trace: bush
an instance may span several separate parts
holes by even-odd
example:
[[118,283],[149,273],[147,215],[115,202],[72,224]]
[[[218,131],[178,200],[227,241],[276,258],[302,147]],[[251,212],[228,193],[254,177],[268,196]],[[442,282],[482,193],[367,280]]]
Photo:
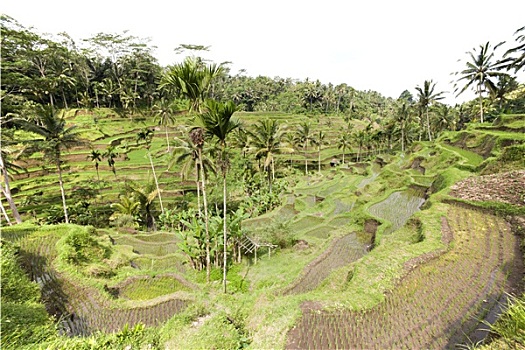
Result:
[[71,232],[65,237],[63,249],[61,257],[69,263],[76,265],[92,262],[99,261],[105,258],[108,258],[110,254],[110,250],[106,247],[102,246],[86,229],[76,229]]
[[269,227],[264,227],[263,232],[257,232],[256,235],[260,241],[266,243],[270,243],[279,247],[280,248],[285,248],[293,246],[297,241],[294,235],[290,230],[288,222],[277,221],[279,222],[272,223]]

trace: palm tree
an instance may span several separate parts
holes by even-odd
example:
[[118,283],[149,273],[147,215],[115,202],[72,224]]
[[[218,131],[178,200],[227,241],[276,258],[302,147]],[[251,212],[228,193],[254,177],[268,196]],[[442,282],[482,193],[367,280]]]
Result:
[[372,130],[372,126],[370,122],[366,127],[365,129],[360,130],[353,134],[353,136],[358,145],[358,149],[357,162],[361,161],[360,160],[361,152],[363,146],[369,141],[370,137],[370,131]]
[[439,104],[436,113],[436,117],[433,128],[437,134],[443,130],[455,130],[455,112],[454,108],[444,104]]
[[192,57],[187,57],[183,62],[169,67],[162,77],[159,87],[162,90],[175,93],[189,100],[190,101],[189,112],[201,112],[201,106],[207,97],[213,85],[213,81],[226,73],[222,64],[212,64],[206,65],[200,58]]
[[219,147],[220,145],[219,164],[223,177],[223,242],[224,246],[223,283],[224,292],[226,292],[227,252],[227,192],[226,177],[229,165],[226,155],[226,148],[227,146],[226,139],[229,134],[240,125],[238,119],[231,119],[236,110],[236,106],[232,100],[225,103],[218,102],[214,100],[207,100],[205,105],[206,109],[204,113],[198,115],[197,121],[203,128],[207,134],[218,139]]
[[315,144],[315,138],[313,133],[310,127],[310,123],[306,122],[302,122],[297,130],[296,139],[298,144],[302,145],[304,153],[305,159],[305,175],[309,174],[308,173],[308,161],[306,153],[309,145]]
[[182,167],[180,171],[182,180],[186,179],[193,170],[195,174],[195,180],[197,191],[197,200],[199,216],[202,217],[202,211],[200,201],[200,195],[201,187],[199,179],[201,171],[204,171],[204,178],[207,173],[215,171],[212,161],[207,157],[203,156],[202,162],[203,166],[201,170],[199,159],[199,147],[192,142],[189,138],[185,139],[175,138],[177,146],[173,147],[171,157],[168,164],[168,169],[172,168],[174,164],[178,164]]
[[[207,282],[210,282],[211,265],[210,252],[210,246],[209,223],[208,207],[207,204],[206,190],[205,171],[200,172],[201,177],[201,181],[203,200],[204,213],[205,229],[205,236],[206,264],[206,268]],[[201,127],[195,127],[190,130],[189,136],[191,142],[197,147],[198,155],[198,160],[200,168],[204,170],[203,161],[203,157],[202,152],[204,145],[205,140],[204,135],[204,129]]]
[[[287,149],[289,149],[291,154],[295,152],[297,148],[297,139],[295,133],[290,131],[286,131],[288,132],[284,132],[284,139],[283,137],[284,142],[287,146]],[[290,159],[290,166],[294,165],[293,164],[293,156],[291,156]]]
[[405,135],[407,124],[409,120],[409,106],[407,105],[408,101],[403,101],[399,107],[398,105],[397,112],[394,116],[396,122],[399,123],[399,127],[401,132],[401,148],[402,152],[405,152]]
[[326,142],[325,137],[326,139],[326,134],[321,130],[319,130],[317,134],[316,141],[316,142],[318,146],[318,172],[321,173],[321,148]]
[[338,149],[342,149],[343,153],[342,164],[346,163],[345,162],[345,152],[347,148],[350,148],[351,144],[351,133],[350,133],[347,131],[343,131],[343,133],[339,136],[338,143]]
[[154,134],[153,130],[148,128],[144,128],[144,129],[140,131],[137,135],[137,144],[143,141],[145,146],[152,170],[152,174],[153,174],[159,199],[161,209],[161,213],[164,213],[164,209],[162,200],[161,196],[161,192],[155,170],[150,150],[152,140]]
[[239,149],[241,150],[243,158],[247,157],[246,156],[246,153],[249,148],[250,141],[249,138],[249,133],[246,129],[244,125],[241,122],[241,124],[235,131],[233,135],[234,136],[233,141],[234,146]]
[[140,204],[141,210],[143,214],[145,223],[148,230],[156,230],[155,219],[152,210],[153,203],[155,199],[158,195],[158,189],[154,188],[152,183],[148,183],[146,186],[142,187],[137,185],[133,183],[125,183],[124,188],[130,197],[131,196],[137,200]]
[[[22,223],[22,220],[15,203],[12,197],[10,188],[9,179],[8,169],[18,169],[19,167],[7,161],[4,161],[6,150],[3,148],[0,152],[0,167],[4,184],[0,186],[1,192],[6,198],[10,207],[12,214],[14,218],[17,223]],[[9,219],[3,208],[7,222],[9,223]]]
[[[16,143],[14,139],[14,129],[5,129],[2,124],[9,122],[13,122],[15,118],[10,117],[0,120],[0,133],[1,137],[0,146],[0,165],[1,177],[4,183],[0,185],[1,193],[5,196],[7,200],[16,223],[22,223],[22,219],[18,211],[16,204],[13,199],[11,194],[9,172],[13,172],[17,173],[20,171],[25,169],[9,160],[10,157],[15,153],[15,149],[10,147]],[[18,153],[14,158],[16,159],[24,152],[16,152]],[[8,223],[10,223],[8,216],[4,209],[5,216]]]
[[155,120],[158,120],[158,124],[165,126],[165,133],[167,145],[167,152],[170,152],[170,147],[168,131],[168,126],[175,122],[175,112],[171,104],[164,98],[152,107],[155,113]]
[[116,149],[114,145],[108,145],[106,149],[102,156],[107,159],[108,165],[111,169],[116,178],[116,175],[115,160],[119,155],[117,151],[116,153]]
[[53,108],[42,108],[39,113],[39,117],[37,123],[31,123],[27,122],[23,123],[25,129],[34,133],[41,137],[31,141],[37,144],[37,148],[41,149],[49,160],[55,163],[57,169],[62,200],[65,222],[69,223],[65,192],[62,175],[62,161],[61,156],[63,151],[82,144],[75,126],[66,127],[66,122],[63,116],[58,117]]
[[[484,45],[480,45],[478,53],[474,47],[473,51],[469,51],[470,61],[466,61],[467,68],[454,74],[459,74],[462,76],[457,80],[456,85],[464,80],[465,82],[462,89],[456,94],[458,96],[472,86],[478,94],[480,110],[480,120],[482,124],[484,122],[483,101],[483,92],[495,90],[495,85],[492,79],[497,77],[501,77],[508,74],[499,71],[505,65],[500,62],[493,62],[494,54],[489,42]],[[456,92],[459,88],[457,86],[455,90]]]
[[439,100],[444,99],[441,95],[445,92],[434,92],[436,84],[431,80],[429,81],[425,80],[423,86],[424,87],[417,86],[416,89],[418,93],[418,102],[420,106],[426,113],[426,120],[428,136],[429,141],[432,141],[432,137],[430,129],[429,108],[432,104]]
[[[525,26],[516,30],[515,35],[521,32],[524,34],[519,34],[515,39],[518,45],[506,51],[503,57],[506,57],[506,60],[502,63],[510,62],[506,67],[509,69],[514,69],[515,74],[522,69],[525,65]],[[515,52],[519,55],[515,57],[507,57],[507,56],[515,54]]]
[[102,160],[102,153],[98,150],[92,149],[90,154],[87,157],[87,159],[91,159],[90,160],[95,163],[95,166],[97,174],[97,178],[100,182],[99,171],[99,162],[103,161]]
[[278,122],[268,118],[263,120],[259,120],[254,126],[254,131],[248,131],[251,138],[251,149],[254,151],[256,159],[264,159],[263,168],[267,173],[268,183],[270,192],[272,192],[272,183],[275,178],[275,155],[282,152],[290,152],[290,148],[281,146],[282,134]]

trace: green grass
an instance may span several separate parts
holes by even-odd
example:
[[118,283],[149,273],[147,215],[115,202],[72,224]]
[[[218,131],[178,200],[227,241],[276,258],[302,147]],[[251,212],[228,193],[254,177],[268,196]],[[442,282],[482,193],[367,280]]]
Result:
[[[269,251],[261,249],[256,265],[253,257],[245,257],[235,276],[231,275],[231,294],[222,294],[220,280],[205,284],[204,272],[196,272],[183,262],[187,260],[178,247],[176,234],[166,232],[129,234],[119,234],[109,229],[99,233],[98,239],[109,246],[107,235],[111,235],[117,241],[108,260],[80,268],[72,268],[56,261],[52,265],[72,280],[108,299],[104,286],[117,287],[129,278],[138,280],[123,287],[122,293],[128,300],[105,300],[118,310],[128,308],[135,304],[146,305],[156,299],[169,298],[170,293],[192,300],[188,309],[182,311],[158,329],[164,345],[170,348],[237,348],[249,344],[249,348],[283,348],[286,343],[286,334],[301,317],[300,304],[305,301],[315,301],[326,309],[364,310],[373,308],[385,300],[385,293],[392,291],[403,276],[405,262],[422,255],[446,249],[441,240],[441,218],[448,215],[449,187],[456,182],[494,163],[508,140],[523,142],[523,136],[516,132],[472,127],[462,132],[446,134],[447,145],[442,141],[416,143],[405,156],[391,155],[386,157],[388,164],[381,169],[368,163],[325,169],[319,175],[317,168],[317,149],[311,148],[308,153],[310,175],[304,176],[304,156],[302,150],[293,155],[295,170],[287,172],[295,185],[289,188],[288,200],[273,211],[245,221],[246,234],[258,234],[280,224],[289,230],[292,237],[307,242],[302,246]],[[363,223],[371,217],[369,209],[390,196],[392,192],[405,190],[413,184],[429,186],[433,191],[423,210],[411,217],[420,222],[424,236],[422,242],[414,225],[406,225],[389,234],[384,233],[388,218],[381,219],[385,224],[378,230],[375,248],[363,256],[341,266],[333,266],[318,284],[300,294],[283,296],[282,292],[290,288],[331,245],[334,240],[353,232],[362,240],[370,236],[363,233]],[[130,178],[143,181],[152,179],[149,161],[144,148],[135,148],[136,131],[153,124],[151,119],[134,122],[113,114],[105,118],[95,112],[68,116],[68,120],[86,127],[97,117],[100,129],[108,137],[98,138],[98,132],[90,136],[101,150],[114,140],[127,140],[130,148],[128,161],[116,160],[117,177],[113,176],[104,160],[101,164],[100,175],[106,181],[97,200],[109,203],[116,201],[124,180]],[[50,175],[39,177],[22,178],[11,183],[21,191],[15,197],[19,203],[31,194],[41,201],[31,208],[41,210],[53,204],[61,205],[55,168],[50,167]],[[176,169],[166,173],[165,136],[163,130],[155,133],[151,150],[165,201],[174,200],[181,183]],[[72,230],[72,225],[38,229],[33,227],[2,228],[2,236],[17,241],[33,236],[35,245],[56,229],[52,236],[56,239]],[[72,173],[64,176],[67,193],[84,181],[97,178],[93,163],[83,159],[69,162]],[[335,156],[341,160],[342,151],[335,147],[336,131],[346,124],[338,117],[330,117],[334,124],[330,129],[322,122],[320,128],[326,131],[331,145],[322,149],[321,158],[323,165]],[[279,113],[236,113],[248,125],[264,117],[275,118],[292,129],[308,118]],[[481,208],[499,211],[503,214],[523,214],[521,209],[496,203],[477,203]],[[162,275],[174,271],[199,288],[189,289],[184,285]],[[279,155],[279,172],[289,165],[290,155]],[[417,157],[426,171],[424,175],[409,167]],[[520,118],[510,117],[505,122],[512,128],[519,128]],[[220,198],[221,189],[215,186],[211,176],[209,189],[214,191],[213,197]],[[93,276],[108,265],[113,277]],[[69,156],[88,154],[88,149],[74,149]],[[242,280],[248,292],[232,292]],[[382,212],[392,211],[393,218],[399,216],[398,209],[385,208]],[[486,159],[479,154],[481,149],[492,155]],[[361,121],[354,121],[357,128],[362,126]],[[178,134],[174,126],[169,134]],[[67,204],[74,205],[70,196]],[[230,193],[237,193],[233,185]],[[131,268],[132,262],[140,268]],[[31,169],[40,170],[35,164]]]

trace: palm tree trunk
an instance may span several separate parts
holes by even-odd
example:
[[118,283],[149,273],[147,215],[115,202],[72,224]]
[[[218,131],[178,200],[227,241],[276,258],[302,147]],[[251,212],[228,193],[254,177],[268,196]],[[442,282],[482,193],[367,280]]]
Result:
[[164,213],[164,209],[159,186],[157,177],[155,171],[154,166],[151,155],[150,151],[148,149],[148,155],[150,162],[157,190],[160,204],[161,209],[161,213]]
[[195,180],[197,191],[197,200],[199,217],[202,217],[202,213],[200,199],[200,191],[199,172],[199,165],[197,160],[195,163],[195,166],[196,176]]
[[69,223],[69,219],[68,214],[66,202],[65,193],[62,176],[62,172],[60,164],[60,159],[61,158],[57,157],[57,167],[59,179],[59,184],[61,192],[63,208],[64,212],[65,222],[67,224]]
[[318,150],[318,172],[321,173],[321,158],[320,154],[321,150],[321,148],[319,145]]
[[430,130],[430,124],[429,117],[428,106],[426,109],[426,117],[427,127],[428,137],[429,141],[432,141],[432,138]]
[[480,122],[482,123],[484,122],[483,105],[483,99],[482,95],[481,84],[478,84],[478,93],[479,97],[480,113]]
[[404,127],[402,124],[401,131],[401,138],[402,152],[404,152]]
[[227,283],[226,279],[227,271],[227,207],[226,198],[227,194],[226,175],[226,171],[223,174],[223,244],[224,248],[223,259],[223,290],[225,294],[227,291]]
[[264,170],[265,171],[267,175],[269,192],[272,193],[272,180],[271,171],[269,167],[265,167]]
[[308,163],[306,151],[307,149],[305,145],[304,149],[305,163],[305,175],[309,174],[308,173]]
[[3,205],[2,201],[1,203],[1,197],[0,199],[0,208],[5,219],[8,225],[12,225],[12,224]]
[[167,144],[167,150],[169,153],[170,147],[168,133],[168,128],[166,124],[165,128],[165,132]]
[[22,220],[18,211],[15,203],[12,197],[10,189],[8,173],[3,161],[3,158],[0,153],[0,166],[2,170],[2,175],[4,179],[5,186],[2,186],[2,192],[6,198],[6,200],[7,200],[11,210],[14,218],[17,223],[22,223]]
[[210,249],[209,223],[208,214],[207,204],[207,200],[205,186],[205,174],[203,166],[202,157],[202,149],[199,147],[198,152],[199,163],[201,168],[201,177],[202,191],[204,211],[205,228],[206,250],[206,273],[207,283],[211,282],[210,281],[211,268]]

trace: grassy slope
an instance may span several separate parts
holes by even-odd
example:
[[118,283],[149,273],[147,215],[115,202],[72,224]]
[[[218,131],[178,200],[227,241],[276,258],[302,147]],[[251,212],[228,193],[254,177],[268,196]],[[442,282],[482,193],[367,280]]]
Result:
[[[328,309],[342,308],[355,310],[372,307],[384,300],[385,292],[393,288],[404,273],[403,266],[410,259],[426,253],[442,249],[440,218],[446,215],[447,205],[440,202],[447,197],[448,186],[490,165],[474,151],[485,151],[486,135],[493,137],[495,157],[500,150],[502,140],[520,139],[519,135],[511,131],[472,129],[467,136],[451,134],[443,138],[444,142],[433,145],[424,143],[414,146],[412,152],[403,157],[393,157],[377,178],[362,188],[358,185],[371,174],[371,166],[364,174],[360,168],[331,170],[324,170],[322,175],[314,175],[308,179],[301,177],[292,191],[295,207],[298,211],[289,224],[296,237],[309,243],[307,250],[286,249],[269,258],[265,254],[256,265],[245,265],[242,273],[250,287],[249,292],[225,296],[220,293],[219,282],[209,286],[201,285],[205,293],[195,293],[195,304],[162,327],[161,332],[167,345],[174,348],[228,346],[242,339],[241,334],[250,334],[252,348],[284,347],[286,333],[300,317],[300,303],[313,299]],[[426,209],[415,216],[423,226],[425,238],[421,243],[413,244],[415,231],[407,226],[386,237],[381,234],[388,222],[379,229],[376,248],[354,263],[338,268],[319,286],[310,292],[296,295],[283,296],[279,294],[299,278],[307,265],[313,261],[329,247],[332,240],[353,231],[362,232],[364,220],[372,217],[366,208],[397,190],[404,190],[411,184],[429,185],[437,182],[441,184],[427,203]],[[105,119],[100,115],[98,122],[102,136],[94,142],[102,149],[110,142],[117,139],[133,139],[136,131],[152,122],[143,121],[135,122],[123,121],[116,116]],[[15,181],[13,185],[21,189],[17,199],[43,191],[46,199],[59,202],[59,197],[49,195],[57,191],[56,175],[52,174]],[[149,172],[149,163],[143,150],[135,150],[128,153],[129,161],[117,160],[117,181],[132,177],[145,178]],[[95,177],[94,167],[84,160],[90,150],[81,149],[73,151],[79,156],[71,159],[71,172],[66,178],[66,188],[70,189],[80,182]],[[160,155],[156,163],[160,169],[164,169],[166,162],[161,150],[165,147],[163,130],[158,130],[151,151]],[[104,200],[116,198],[117,188],[113,175],[106,166],[101,165],[101,177],[114,185],[103,192]],[[334,118],[334,126],[325,129],[331,133],[332,147],[322,152],[325,163],[333,156],[342,154],[334,146],[334,132],[342,122]],[[151,258],[151,268],[139,271],[144,275],[162,273],[170,264],[156,264],[161,258]],[[426,170],[425,175],[409,169],[414,159],[420,157]],[[78,114],[70,117],[72,122],[82,121],[89,127],[93,116]],[[109,284],[115,285],[136,272],[126,269]],[[186,270],[185,277],[195,283],[202,281],[202,276]],[[267,222],[276,221],[280,213],[279,209],[265,215]],[[253,123],[260,115],[238,115],[248,124]],[[225,317],[234,319],[242,325],[243,332],[225,321]],[[291,116],[272,116],[284,122],[300,122]],[[123,253],[132,256],[131,248],[134,244],[128,242],[121,248]],[[167,190],[178,187],[177,177],[165,184]],[[315,204],[310,201],[312,195],[323,197],[325,201]],[[102,288],[103,282],[91,282],[92,288]],[[310,151],[311,162],[317,159],[317,152]],[[351,271],[352,275],[351,286],[346,281]],[[180,261],[182,256],[166,255]],[[303,159],[301,155],[295,155],[296,162]],[[190,326],[195,321],[199,321],[198,326]],[[510,126],[519,125],[512,120]],[[342,202],[345,210],[339,211]],[[163,294],[157,290],[153,294]]]

